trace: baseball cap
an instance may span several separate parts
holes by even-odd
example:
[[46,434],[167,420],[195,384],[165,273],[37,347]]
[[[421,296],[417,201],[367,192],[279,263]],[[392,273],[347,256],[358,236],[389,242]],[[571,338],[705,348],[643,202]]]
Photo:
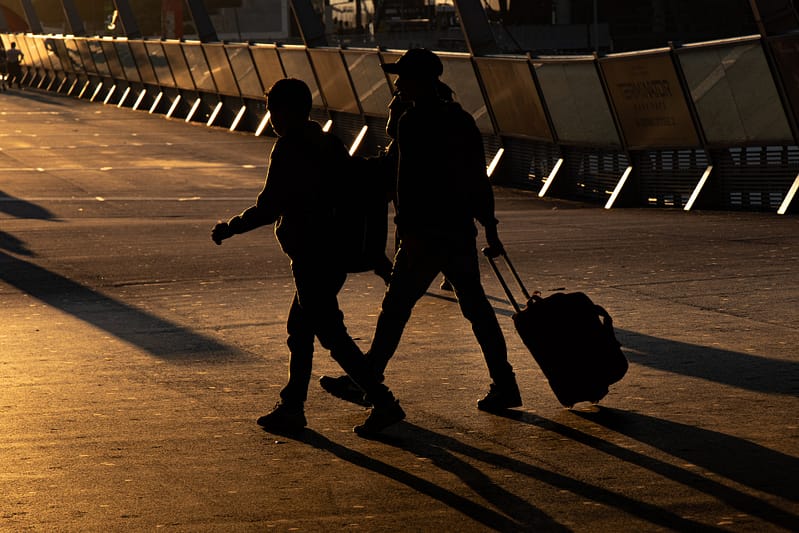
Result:
[[436,54],[429,50],[424,48],[413,48],[405,52],[396,62],[390,63],[382,63],[381,66],[386,73],[395,74],[401,76],[417,78],[437,78],[443,74],[443,66],[441,61]]

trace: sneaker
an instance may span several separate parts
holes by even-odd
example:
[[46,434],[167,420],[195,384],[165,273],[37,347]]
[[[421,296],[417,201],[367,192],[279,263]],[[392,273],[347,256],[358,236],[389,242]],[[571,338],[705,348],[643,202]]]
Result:
[[307,424],[307,422],[302,405],[298,407],[291,406],[278,402],[271,412],[258,418],[257,424],[267,431],[278,434],[295,433],[302,431]]
[[496,412],[503,411],[508,409],[522,406],[522,401],[518,387],[515,383],[511,386],[507,388],[500,388],[492,383],[488,394],[483,398],[477,402],[477,409],[488,412]]
[[364,391],[347,375],[337,377],[325,376],[320,377],[320,386],[327,392],[340,399],[366,407],[370,407],[372,405],[370,401],[366,399]]
[[402,408],[400,407],[399,402],[395,400],[387,406],[379,407],[374,407],[365,421],[360,425],[354,427],[354,432],[360,436],[367,437],[377,434],[387,427],[396,423],[404,419],[406,415]]

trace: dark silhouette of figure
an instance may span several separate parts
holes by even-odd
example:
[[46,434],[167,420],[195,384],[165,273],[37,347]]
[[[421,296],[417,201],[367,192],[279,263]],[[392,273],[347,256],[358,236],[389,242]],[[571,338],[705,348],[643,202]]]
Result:
[[0,91],[4,91],[9,87],[6,80],[8,72],[7,67],[7,62],[5,50],[0,45]]
[[24,54],[18,49],[15,42],[11,42],[10,48],[6,52],[6,59],[8,75],[8,85],[12,88],[15,81],[21,90],[22,71],[21,73],[21,63],[24,58]]
[[[497,233],[493,192],[485,170],[485,161],[481,135],[472,117],[455,102],[441,98],[438,79],[444,68],[436,55],[425,49],[411,49],[395,63],[383,65],[384,71],[398,75],[396,86],[402,99],[413,104],[399,119],[397,128],[398,170],[396,189],[396,222],[400,243],[370,349],[366,355],[381,380],[388,362],[395,352],[413,308],[440,272],[452,285],[463,315],[470,321],[486,362],[492,382],[488,394],[478,402],[478,409],[494,412],[521,406],[521,398],[513,370],[507,359],[507,349],[502,331],[481,284],[476,239],[475,218],[483,225],[488,246],[485,252],[496,256],[505,251]],[[328,392],[350,401],[363,402],[363,396],[346,375],[336,378],[324,376],[321,384]]]
[[312,104],[310,89],[300,80],[288,78],[277,81],[268,92],[267,105],[272,126],[278,137],[270,156],[269,169],[264,186],[253,206],[226,222],[217,222],[212,231],[212,239],[219,245],[224,239],[273,223],[277,240],[290,259],[295,291],[287,322],[288,344],[290,355],[288,382],[280,393],[280,400],[272,411],[258,419],[258,424],[274,433],[297,432],[307,425],[304,409],[311,372],[315,336],[352,379],[362,388],[374,406],[364,423],[353,429],[360,435],[375,433],[404,418],[405,414],[388,388],[375,378],[362,352],[347,332],[337,298],[347,276],[345,268],[337,259],[334,223],[337,182],[348,168],[349,154],[340,139],[323,131],[319,124],[308,119]]

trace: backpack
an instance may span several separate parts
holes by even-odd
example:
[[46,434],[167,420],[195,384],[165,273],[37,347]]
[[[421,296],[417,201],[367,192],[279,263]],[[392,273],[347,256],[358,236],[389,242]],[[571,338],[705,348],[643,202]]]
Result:
[[336,163],[339,169],[334,172],[335,180],[332,197],[333,209],[332,227],[335,241],[333,248],[346,273],[354,273],[375,270],[380,264],[386,261],[386,250],[388,227],[388,200],[386,196],[384,181],[376,170],[376,166],[368,160],[347,155]]
[[341,241],[339,247],[346,271],[351,273],[375,270],[385,258],[388,228],[388,202],[380,179],[370,172],[370,165],[363,159],[351,158],[348,165],[348,172],[342,176],[335,217],[337,231]]

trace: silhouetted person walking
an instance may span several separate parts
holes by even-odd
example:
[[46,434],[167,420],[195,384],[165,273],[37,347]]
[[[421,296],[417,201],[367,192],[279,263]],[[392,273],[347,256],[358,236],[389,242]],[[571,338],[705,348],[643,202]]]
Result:
[[376,379],[361,351],[347,332],[336,297],[347,277],[346,269],[338,263],[334,225],[337,185],[348,168],[349,156],[343,143],[334,135],[323,133],[319,124],[308,119],[312,104],[311,91],[303,81],[289,78],[277,81],[268,92],[267,105],[274,131],[279,137],[271,153],[268,175],[255,204],[227,222],[220,222],[212,229],[212,238],[219,245],[223,239],[269,224],[275,224],[275,234],[283,250],[290,258],[295,287],[295,293],[287,321],[288,345],[290,353],[289,380],[280,393],[280,400],[272,411],[258,419],[258,425],[277,433],[298,431],[307,425],[304,408],[311,372],[315,336],[349,375],[366,393],[374,407],[363,424],[355,427],[356,432],[363,435],[375,433],[404,418],[405,414],[388,388]]
[[21,89],[22,72],[21,71],[21,63],[24,58],[24,54],[18,49],[15,42],[11,42],[10,48],[6,52],[6,57],[8,76],[8,85],[11,87],[16,80],[17,87]]
[[[456,103],[441,98],[437,87],[444,68],[436,55],[425,49],[411,49],[395,63],[382,65],[386,72],[399,75],[395,85],[403,99],[414,104],[399,119],[397,137],[399,161],[396,193],[397,225],[400,243],[394,262],[392,274],[382,305],[370,350],[366,355],[380,378],[398,346],[405,326],[415,305],[439,273],[443,273],[453,287],[463,314],[469,321],[483,353],[492,381],[488,394],[477,403],[479,410],[498,411],[522,405],[521,398],[512,367],[508,362],[505,340],[495,314],[481,285],[474,218],[483,225],[488,246],[487,253],[498,255],[504,250],[496,229],[493,192],[485,170],[485,159],[481,136],[472,117]],[[347,377],[332,378],[324,376],[322,386],[334,395],[358,402],[358,391]]]

